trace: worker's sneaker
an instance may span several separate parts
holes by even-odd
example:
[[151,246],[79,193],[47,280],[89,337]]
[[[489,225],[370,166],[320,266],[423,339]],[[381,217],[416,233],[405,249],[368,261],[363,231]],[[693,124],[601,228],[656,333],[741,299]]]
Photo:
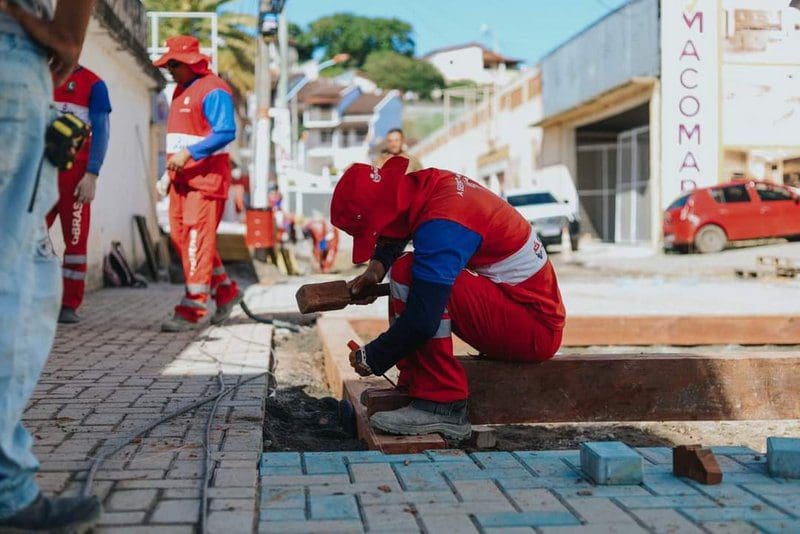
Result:
[[177,314],[176,313],[173,317],[161,324],[161,332],[167,332],[174,333],[187,331],[195,329],[199,327],[200,323],[190,321]]
[[235,306],[242,302],[243,298],[243,292],[239,290],[232,300],[225,304],[217,307],[210,320],[211,324],[217,325],[223,322],[229,318]]
[[80,318],[74,309],[66,307],[62,307],[60,311],[58,319],[58,323],[65,324],[74,324],[80,322]]
[[36,500],[27,507],[14,515],[0,520],[0,533],[6,534],[36,531],[44,531],[56,533],[82,533],[88,531],[99,518],[102,512],[102,505],[96,496],[50,499],[40,494]]
[[425,400],[415,399],[408,406],[392,411],[378,412],[372,415],[370,422],[373,427],[392,434],[409,435],[418,435],[432,433],[438,433],[445,437],[458,441],[468,438],[471,434],[471,426],[467,418],[466,401],[459,401],[451,403],[439,403]]

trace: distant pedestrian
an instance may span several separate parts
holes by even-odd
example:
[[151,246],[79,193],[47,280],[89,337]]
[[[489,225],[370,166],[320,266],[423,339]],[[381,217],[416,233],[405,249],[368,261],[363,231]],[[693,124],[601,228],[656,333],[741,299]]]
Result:
[[55,167],[45,155],[45,133],[56,113],[51,108],[54,81],[59,85],[77,66],[93,4],[92,0],[60,1],[54,11],[52,0],[0,0],[0,148],[0,257],[0,532],[58,531],[62,532],[85,531],[99,518],[102,508],[97,497],[49,498],[43,496],[34,478],[40,464],[32,451],[33,438],[22,424],[21,418],[52,347],[61,296],[61,279],[58,260],[53,251],[45,225],[45,217],[56,202],[58,195]]
[[72,168],[59,172],[58,180],[59,196],[58,204],[47,216],[48,228],[59,216],[65,245],[62,272],[64,292],[58,322],[63,323],[77,323],[80,319],[76,312],[83,301],[87,263],[87,250],[91,212],[90,206],[95,197],[97,180],[107,151],[109,136],[109,116],[111,109],[107,86],[93,71],[79,65],[64,83],[55,89],[55,102],[60,113],[71,113],[77,116],[91,127],[91,135],[78,153]]
[[388,132],[385,141],[385,147],[375,162],[376,166],[381,167],[390,158],[396,156],[400,156],[409,160],[408,173],[417,171],[423,168],[421,163],[416,157],[406,152],[404,132],[398,128],[394,128]]
[[231,167],[226,146],[235,139],[236,129],[232,91],[226,82],[211,72],[208,57],[201,54],[198,40],[190,36],[176,36],[167,40],[167,52],[153,64],[157,67],[166,67],[177,84],[172,100],[167,126],[167,173],[169,177],[169,215],[171,240],[181,256],[186,283],[185,295],[175,308],[173,317],[162,324],[161,331],[178,332],[196,328],[208,314],[207,303],[213,295],[217,308],[210,321],[216,325],[229,317],[234,306],[241,301],[242,295],[235,282],[228,277],[217,249],[217,228],[222,216],[231,180]]

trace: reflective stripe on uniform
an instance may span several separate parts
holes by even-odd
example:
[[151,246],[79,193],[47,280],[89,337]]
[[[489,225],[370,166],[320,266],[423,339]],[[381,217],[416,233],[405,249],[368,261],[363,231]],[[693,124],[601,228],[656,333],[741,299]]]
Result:
[[408,285],[401,284],[391,279],[390,284],[390,289],[391,297],[402,302],[406,302],[408,298],[409,293],[409,289],[410,289]]
[[74,280],[85,280],[86,274],[85,272],[75,270],[66,268],[62,268],[62,274],[63,278]]
[[187,293],[192,294],[199,294],[208,293],[210,288],[208,284],[187,284],[186,289]]
[[451,336],[451,319],[443,319],[440,323],[436,333],[434,334],[433,339],[437,339],[448,338]]
[[215,267],[212,271],[212,276],[217,276],[226,275],[226,271],[223,265],[218,267]]
[[81,265],[86,264],[87,260],[87,255],[64,255],[63,261],[65,264],[76,265]]
[[534,231],[531,231],[526,243],[516,252],[510,256],[494,264],[478,267],[473,270],[496,283],[518,284],[530,278],[540,270],[547,263],[547,255],[544,247]]
[[[181,133],[167,133],[166,138],[166,152],[169,154],[174,154],[205,139],[203,136]],[[223,154],[228,153],[228,147],[224,147],[218,150],[213,154]]]
[[183,298],[180,303],[180,306],[196,308],[205,310],[206,306],[204,303],[192,300],[187,298]]

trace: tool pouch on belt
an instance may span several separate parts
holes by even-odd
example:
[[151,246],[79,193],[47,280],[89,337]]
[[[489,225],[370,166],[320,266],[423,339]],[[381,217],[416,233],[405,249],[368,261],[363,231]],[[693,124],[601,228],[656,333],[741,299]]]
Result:
[[72,166],[78,152],[90,133],[89,126],[73,114],[67,113],[60,116],[51,123],[47,130],[45,138],[45,153],[49,161],[61,171],[69,170]]

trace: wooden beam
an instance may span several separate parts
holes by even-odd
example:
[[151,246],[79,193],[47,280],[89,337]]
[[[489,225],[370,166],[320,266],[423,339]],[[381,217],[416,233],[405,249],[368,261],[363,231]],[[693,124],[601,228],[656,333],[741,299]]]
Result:
[[800,418],[800,357],[789,353],[754,353],[745,355],[706,356],[681,354],[563,355],[539,364],[526,364],[488,361],[470,357],[459,358],[467,373],[470,389],[470,419],[473,424],[496,423],[624,421],[791,419]]

